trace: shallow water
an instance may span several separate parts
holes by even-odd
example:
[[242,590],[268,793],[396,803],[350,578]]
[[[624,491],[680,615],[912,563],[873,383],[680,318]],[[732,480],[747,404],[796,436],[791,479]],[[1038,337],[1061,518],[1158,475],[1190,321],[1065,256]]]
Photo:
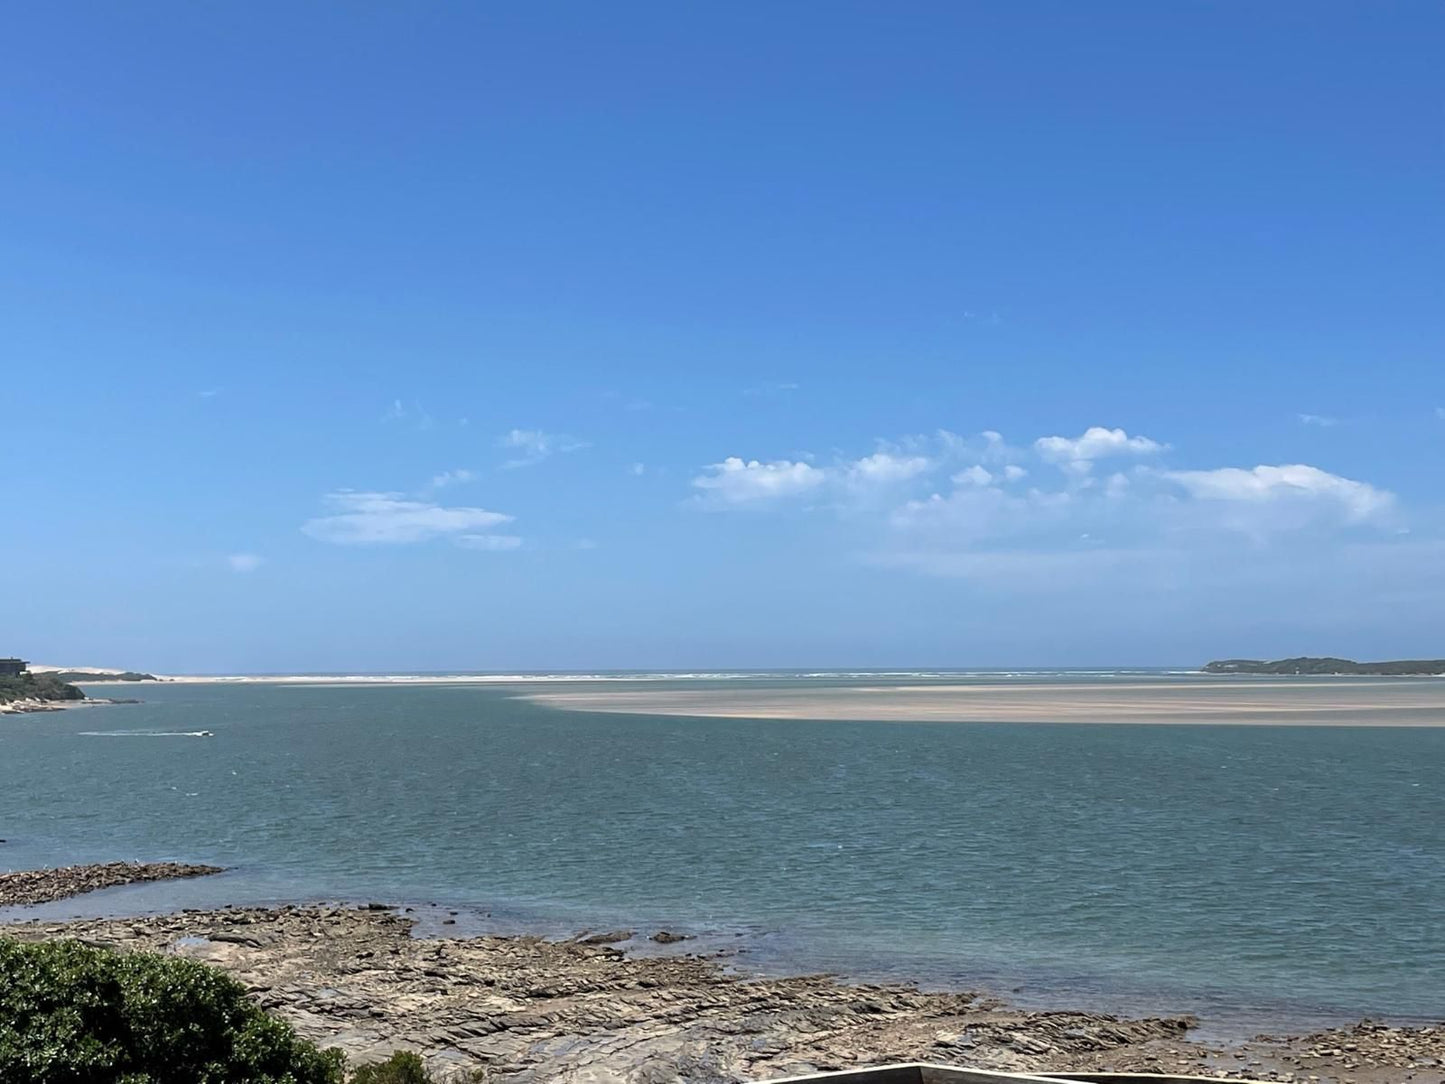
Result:
[[[442,903],[489,913],[491,926],[559,930],[590,926],[684,927],[741,950],[744,966],[822,969],[999,990],[1019,1000],[1198,1013],[1263,1028],[1368,1014],[1405,1018],[1445,1016],[1445,729],[761,721],[568,712],[516,699],[520,686],[173,686],[139,689],[146,702],[0,719],[0,868],[121,859],[188,859],[235,867],[220,877],[118,890],[45,908],[47,914],[331,897]],[[790,688],[794,679],[772,675],[754,680]]]

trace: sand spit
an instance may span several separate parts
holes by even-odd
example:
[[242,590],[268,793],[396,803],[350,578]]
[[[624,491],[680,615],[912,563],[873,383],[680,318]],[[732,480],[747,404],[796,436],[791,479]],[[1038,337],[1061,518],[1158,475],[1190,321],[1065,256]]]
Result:
[[1445,681],[1402,679],[1356,683],[1327,681],[1140,683],[981,684],[888,684],[830,688],[613,688],[526,693],[526,699],[561,709],[600,712],[734,718],[955,722],[1220,723],[1255,725],[1445,726]]
[[3,934],[29,940],[72,937],[125,950],[163,951],[208,961],[239,977],[263,1005],[287,1017],[308,1039],[344,1048],[353,1060],[373,1060],[399,1047],[419,1051],[437,1073],[461,1075],[482,1068],[496,1081],[678,1082],[757,1080],[803,1072],[913,1059],[1015,1070],[1127,1070],[1328,1082],[1443,1084],[1445,1027],[1407,1029],[1364,1025],[1304,1038],[1261,1040],[1231,1050],[1188,1040],[1189,1018],[1165,1017],[1131,1019],[1078,1011],[1027,1012],[972,994],[926,993],[904,985],[848,986],[830,977],[752,978],[727,972],[724,961],[685,953],[633,958],[612,945],[521,937],[413,939],[411,919],[372,904],[358,909],[331,907],[236,909],[152,917],[8,925]]

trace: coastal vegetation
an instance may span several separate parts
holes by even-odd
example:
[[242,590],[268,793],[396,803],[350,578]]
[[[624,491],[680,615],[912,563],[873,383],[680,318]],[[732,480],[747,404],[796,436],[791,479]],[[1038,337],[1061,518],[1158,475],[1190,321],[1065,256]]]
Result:
[[1211,661],[1203,669],[1205,673],[1220,674],[1403,676],[1426,676],[1445,675],[1445,659],[1423,660],[1400,660],[1362,663],[1347,659],[1331,657],[1295,657],[1278,660],[1231,659]]
[[0,705],[22,701],[33,701],[43,703],[85,700],[85,693],[74,685],[53,674],[33,674],[29,672],[11,676],[0,676]]
[[289,1024],[266,1013],[248,997],[245,986],[221,971],[193,961],[150,953],[121,953],[69,939],[30,944],[0,938],[0,1079],[10,1084],[342,1084],[345,1059],[339,1050],[322,1051],[298,1036]]
[[79,670],[50,671],[50,675],[62,681],[76,683],[97,683],[153,681],[158,680],[153,674],[132,671],[114,672],[103,672]]
[[396,1050],[387,1060],[360,1067],[349,1077],[349,1084],[433,1084],[434,1078],[426,1072],[424,1059],[412,1051]]

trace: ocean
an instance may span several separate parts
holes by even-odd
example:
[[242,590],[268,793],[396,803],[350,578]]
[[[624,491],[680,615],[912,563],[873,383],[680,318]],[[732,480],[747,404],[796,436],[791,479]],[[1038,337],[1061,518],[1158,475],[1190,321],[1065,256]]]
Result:
[[[817,971],[994,992],[1023,1004],[1197,1014],[1220,1032],[1293,1028],[1372,1015],[1405,1021],[1445,1017],[1445,733],[1442,727],[978,723],[710,718],[565,710],[523,698],[537,683],[483,684],[189,684],[91,687],[92,695],[141,696],[145,703],[0,718],[0,869],[131,859],[204,861],[230,867],[219,877],[122,888],[26,912],[54,916],[319,899],[378,900],[459,911],[457,930],[560,933],[616,927],[692,931],[699,949],[725,951],[737,967],[766,971]],[[659,690],[845,690],[904,677],[766,674],[648,682]],[[1154,682],[1163,693],[1198,676],[1033,673],[1010,676],[906,675],[906,682]],[[565,685],[598,693],[634,682]]]

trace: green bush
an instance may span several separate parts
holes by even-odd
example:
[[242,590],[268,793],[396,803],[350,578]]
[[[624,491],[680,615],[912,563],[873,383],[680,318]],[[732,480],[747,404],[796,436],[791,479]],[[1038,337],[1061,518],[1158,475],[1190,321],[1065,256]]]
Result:
[[111,952],[70,940],[28,944],[0,938],[0,1080],[8,1084],[341,1084],[344,1059],[339,1051],[322,1051],[297,1037],[289,1025],[258,1008],[238,982],[219,971],[193,961],[151,954]]
[[432,1079],[425,1070],[423,1059],[413,1052],[397,1050],[384,1062],[359,1067],[350,1078],[350,1084],[432,1084]]

